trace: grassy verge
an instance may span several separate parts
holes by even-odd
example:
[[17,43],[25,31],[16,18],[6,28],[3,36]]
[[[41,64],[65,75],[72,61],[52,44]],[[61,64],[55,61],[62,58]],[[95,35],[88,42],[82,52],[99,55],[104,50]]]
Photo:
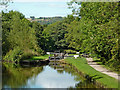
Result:
[[44,60],[49,58],[49,55],[45,55],[43,56],[34,56],[27,60]]
[[95,69],[88,65],[86,59],[84,58],[79,58],[75,59],[70,57],[71,58],[66,58],[65,60],[66,62],[71,64],[75,66],[78,70],[84,73],[89,75],[90,76],[94,78],[92,79],[94,79],[102,84],[108,88],[118,88],[118,80],[115,79],[107,75],[95,70]]

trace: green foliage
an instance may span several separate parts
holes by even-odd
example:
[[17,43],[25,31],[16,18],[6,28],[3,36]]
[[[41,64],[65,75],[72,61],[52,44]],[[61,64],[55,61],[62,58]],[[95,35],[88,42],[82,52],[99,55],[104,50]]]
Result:
[[[88,54],[91,53],[93,57],[93,55],[94,55],[101,59],[102,63],[109,66],[110,67],[114,68],[114,70],[119,70],[120,64],[118,50],[120,50],[119,48],[118,41],[119,27],[119,23],[118,18],[119,20],[118,11],[118,2],[101,2],[103,3],[97,2],[98,3],[85,2],[79,3],[81,2],[75,2],[74,0],[68,5],[72,6],[72,4],[76,3],[76,5],[79,4],[77,5],[81,4],[81,6],[79,6],[80,10],[78,9],[77,13],[76,13],[79,17],[80,15],[80,20],[75,20],[68,25],[67,32],[69,33],[65,34],[65,35],[67,43],[69,43],[69,47],[73,48],[77,50],[80,50],[80,52],[84,52]],[[75,9],[75,7],[73,7],[71,8]]]
[[28,58],[32,55],[35,55],[42,54],[43,51],[41,49],[38,45],[37,38],[37,34],[36,36],[37,31],[36,28],[32,27],[31,26],[32,23],[26,19],[25,20],[24,15],[16,11],[9,11],[11,12],[7,13],[2,12],[3,20],[2,26],[3,28],[3,38],[2,42],[3,48],[3,59],[12,60],[18,60],[18,61],[23,58]]
[[[60,21],[50,25],[47,28],[46,27],[43,33],[47,34],[49,36],[51,37],[54,43],[54,44],[53,43],[51,47],[55,47],[55,49],[65,48],[66,46],[65,38],[64,37],[66,32],[67,33],[65,30],[66,30],[67,27],[67,24],[62,22],[60,22]],[[50,43],[49,45],[51,45]],[[51,43],[51,42],[50,42]]]
[[12,60],[13,61],[20,60],[23,53],[22,50],[20,50],[17,46],[14,50],[10,50],[6,55],[4,58],[6,60]]
[[67,33],[66,28],[67,30],[67,27],[71,22],[72,21],[76,18],[73,17],[73,15],[69,15],[65,18],[64,19],[64,20],[56,22],[47,26],[44,30],[42,34],[43,35],[42,38],[42,43],[40,44],[43,50],[48,51],[53,51],[57,49],[63,50],[64,49],[68,48],[68,43],[66,41],[65,34]]
[[[118,2],[96,2],[98,3],[90,2],[76,2],[76,0],[72,0],[68,5],[72,8],[73,8],[73,14],[74,14],[78,15],[75,17],[72,15],[68,15],[68,16],[64,18],[64,20],[56,22],[47,26],[47,25],[42,26],[37,22],[31,22],[24,18],[24,15],[16,11],[11,11],[8,13],[4,13],[3,11],[3,25],[2,23],[3,31],[3,44],[2,42],[3,48],[3,56],[7,55],[9,56],[8,52],[10,51],[10,53],[19,52],[19,50],[22,50],[23,54],[22,53],[23,56],[28,58],[33,55],[43,54],[47,51],[52,51],[60,49],[70,49],[81,52],[82,53],[91,54],[91,56],[94,56],[98,58],[102,61],[102,63],[111,67],[118,71],[120,67],[120,63],[119,59],[120,57],[119,53],[118,53],[120,49],[119,44],[120,37],[118,36],[120,33],[119,26],[119,22],[118,20],[120,19],[118,13]],[[17,46],[18,50],[17,52],[16,48]],[[12,57],[15,57],[14,53]],[[44,18],[39,18],[42,19]]]

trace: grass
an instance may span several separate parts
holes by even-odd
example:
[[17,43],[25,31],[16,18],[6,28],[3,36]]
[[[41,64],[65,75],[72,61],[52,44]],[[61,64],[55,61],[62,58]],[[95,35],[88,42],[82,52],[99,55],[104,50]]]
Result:
[[30,60],[44,60],[49,58],[49,55],[45,55],[43,56],[34,56],[29,59]]
[[102,84],[108,88],[118,88],[118,80],[115,79],[107,75],[95,70],[95,69],[88,65],[86,59],[82,57],[83,58],[79,58],[75,59],[72,57],[73,58],[70,57],[68,58],[67,58],[64,60],[68,63],[70,63],[76,67],[77,69],[85,74],[87,74],[92,77],[94,78],[92,79],[94,79]]

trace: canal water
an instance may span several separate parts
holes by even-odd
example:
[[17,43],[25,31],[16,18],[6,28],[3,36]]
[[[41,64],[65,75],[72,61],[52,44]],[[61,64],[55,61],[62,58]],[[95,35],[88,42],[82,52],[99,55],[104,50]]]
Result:
[[25,66],[10,65],[9,68],[4,70],[2,76],[2,87],[5,88],[96,88],[95,84],[91,83],[78,73],[72,68],[72,66],[59,63],[58,63],[51,62],[47,65],[40,66],[42,65],[35,66],[23,65]]

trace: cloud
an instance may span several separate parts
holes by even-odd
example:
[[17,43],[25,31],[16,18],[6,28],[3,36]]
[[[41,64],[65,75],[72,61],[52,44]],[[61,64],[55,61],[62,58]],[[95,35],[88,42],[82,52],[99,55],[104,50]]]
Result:
[[43,69],[46,71],[44,71],[37,76],[36,79],[33,80],[34,84],[32,82],[31,84],[31,80],[28,80],[29,83],[26,85],[29,86],[32,88],[35,86],[38,88],[67,88],[71,86],[74,87],[76,83],[77,83],[79,82],[74,80],[74,76],[71,76],[70,74],[63,72],[65,73],[61,74],[57,73],[57,71],[52,69],[53,68],[51,68],[47,66]]
[[58,8],[66,8],[66,5],[62,5],[58,4],[60,5],[56,4],[49,4],[49,7]]
[[68,2],[72,0],[70,0],[13,0],[13,2]]

